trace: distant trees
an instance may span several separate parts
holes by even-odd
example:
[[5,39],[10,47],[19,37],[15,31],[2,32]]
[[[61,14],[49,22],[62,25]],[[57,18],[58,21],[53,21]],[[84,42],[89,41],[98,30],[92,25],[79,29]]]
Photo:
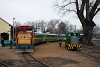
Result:
[[33,26],[35,32],[38,31],[45,32],[46,30],[46,26],[47,28],[46,22],[43,20],[40,20],[36,21],[31,21],[33,22],[29,21],[25,23],[24,24],[24,25],[28,25]]
[[71,24],[67,21],[62,21],[58,19],[53,19],[49,21],[41,20],[29,22],[26,22],[25,25],[29,25],[34,27],[35,31],[34,29],[35,33],[36,31],[40,31],[44,33],[47,32],[59,34],[58,33],[66,34],[64,33],[69,32],[73,32],[75,30],[75,26]]
[[21,23],[17,21],[15,21],[14,24],[15,27],[20,26],[21,26]]
[[[59,29],[57,28],[60,21],[61,20],[54,19],[50,20],[47,24],[47,32],[54,31],[52,30]],[[57,33],[58,33],[58,32],[57,31]]]
[[46,22],[43,20],[39,20],[37,26],[38,24],[38,29],[40,29],[44,34],[46,30]]
[[[64,21],[60,23],[62,25],[58,25],[62,27],[62,29],[59,29],[64,31],[63,32],[63,33],[70,32],[74,32],[75,30],[75,25],[70,24],[69,21]],[[63,30],[63,29],[64,29],[65,30]]]
[[62,21],[59,25],[59,29],[58,27],[59,33],[61,33],[65,34],[67,30],[66,29],[66,24],[63,22]]
[[93,30],[93,33],[96,34],[100,33],[100,27],[99,26],[95,26]]

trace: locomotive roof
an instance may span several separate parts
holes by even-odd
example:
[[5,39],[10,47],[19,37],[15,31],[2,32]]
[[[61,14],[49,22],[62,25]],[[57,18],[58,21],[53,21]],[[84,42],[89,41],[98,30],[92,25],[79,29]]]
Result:
[[65,32],[68,33],[80,33],[78,32]]
[[31,26],[17,26],[20,27],[33,27]]
[[31,26],[20,26],[16,27],[16,29],[25,28],[34,28]]

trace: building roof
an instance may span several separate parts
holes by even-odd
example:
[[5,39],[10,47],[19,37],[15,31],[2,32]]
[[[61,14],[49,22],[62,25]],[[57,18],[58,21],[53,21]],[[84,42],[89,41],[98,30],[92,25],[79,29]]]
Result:
[[0,19],[6,23],[10,26],[13,26],[10,24],[6,21],[0,17]]

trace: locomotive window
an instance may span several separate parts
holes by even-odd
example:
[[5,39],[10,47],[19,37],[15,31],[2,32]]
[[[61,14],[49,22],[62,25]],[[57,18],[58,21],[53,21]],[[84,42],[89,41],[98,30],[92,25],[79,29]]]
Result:
[[32,29],[27,29],[26,31],[27,33],[31,33],[32,31]]
[[24,31],[22,30],[18,30],[18,33],[22,33]]
[[78,36],[78,33],[76,33],[76,36]]
[[73,33],[71,33],[71,36],[73,36]]

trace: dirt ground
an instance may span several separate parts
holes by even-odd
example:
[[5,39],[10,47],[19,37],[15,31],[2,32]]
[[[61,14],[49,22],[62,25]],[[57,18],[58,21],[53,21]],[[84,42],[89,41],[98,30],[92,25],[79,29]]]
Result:
[[[77,53],[76,51],[70,51],[66,49],[64,44],[64,42],[60,48],[57,42],[53,43],[49,43],[43,44],[36,46],[35,46],[33,54],[32,52],[31,55],[32,55],[37,59],[47,64],[52,67],[100,67],[100,61],[96,61],[90,57],[87,57]],[[9,49],[9,47],[0,47],[0,62],[3,62],[11,66],[12,67],[28,67],[27,63],[26,63],[21,54],[22,53],[16,53],[15,50],[14,46],[13,49]],[[95,54],[99,57],[100,57],[100,52],[97,53],[99,54]],[[80,49],[83,51],[84,51],[84,48]]]
[[[64,44],[64,42],[60,48],[58,44],[59,43],[49,43],[47,44],[43,44],[35,47],[33,55],[34,56],[38,59],[48,64],[49,65],[51,65],[53,67],[99,67],[100,65],[99,63],[100,63],[100,62],[98,62],[95,61],[90,58],[85,57],[73,51],[70,51],[66,49]],[[99,55],[100,57],[100,52]]]
[[26,62],[23,58],[21,54],[22,53],[16,53],[15,51],[15,47],[12,48],[14,49],[10,49],[10,47],[0,47],[0,67],[6,67],[2,65],[1,62],[8,65],[10,67],[29,67],[27,65],[29,64],[27,63]]

